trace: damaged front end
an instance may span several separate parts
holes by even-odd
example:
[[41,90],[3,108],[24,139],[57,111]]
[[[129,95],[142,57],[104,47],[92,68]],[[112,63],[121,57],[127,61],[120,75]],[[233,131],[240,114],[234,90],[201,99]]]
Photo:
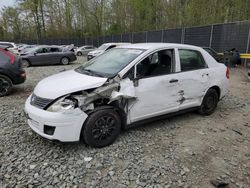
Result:
[[135,93],[134,83],[129,78],[123,79],[118,79],[114,78],[109,80],[103,85],[100,87],[77,92],[64,96],[57,100],[54,104],[50,106],[47,110],[51,112],[60,111],[69,113],[73,110],[78,108],[79,109],[87,114],[89,114],[98,109],[105,106],[113,107],[118,110],[120,115],[122,115],[122,118],[127,118],[128,106],[129,102],[133,99],[136,98]]

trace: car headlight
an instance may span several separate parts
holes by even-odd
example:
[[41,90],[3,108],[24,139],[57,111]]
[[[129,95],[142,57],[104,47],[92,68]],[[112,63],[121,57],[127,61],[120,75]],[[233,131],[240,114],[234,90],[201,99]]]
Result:
[[77,100],[73,98],[69,97],[63,97],[59,99],[52,104],[47,110],[47,111],[52,112],[64,112],[70,110],[71,110],[77,107]]

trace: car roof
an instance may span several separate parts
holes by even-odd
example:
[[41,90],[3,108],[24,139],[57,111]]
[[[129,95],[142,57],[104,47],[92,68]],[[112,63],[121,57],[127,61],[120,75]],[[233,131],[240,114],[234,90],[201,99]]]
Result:
[[116,47],[119,48],[130,48],[137,49],[152,50],[162,48],[186,48],[200,50],[201,48],[196,46],[184,44],[170,43],[134,43],[136,44],[132,44],[120,46]]
[[101,45],[127,45],[132,43],[123,43],[119,42],[121,43],[104,43]]

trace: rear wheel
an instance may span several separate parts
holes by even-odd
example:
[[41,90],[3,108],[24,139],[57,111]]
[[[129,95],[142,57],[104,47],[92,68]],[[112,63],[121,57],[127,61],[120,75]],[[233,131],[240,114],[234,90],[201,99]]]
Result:
[[61,64],[66,65],[70,64],[69,63],[69,59],[67,57],[63,57],[61,60]]
[[12,81],[7,77],[3,75],[0,75],[0,97],[6,96],[7,95],[11,92],[12,88]]
[[217,91],[214,89],[209,89],[204,97],[201,105],[198,111],[201,115],[208,115],[212,114],[215,110],[217,106],[218,100],[219,102],[219,97]]
[[86,144],[90,145],[90,146],[99,148],[107,146],[113,143],[118,136],[121,130],[121,123],[120,116],[112,109],[105,109],[92,113],[88,118],[83,126],[82,133],[82,135]]
[[82,52],[77,52],[77,56],[82,56]]
[[22,67],[25,68],[29,67],[30,66],[30,62],[28,60],[24,59],[20,62],[22,63]]

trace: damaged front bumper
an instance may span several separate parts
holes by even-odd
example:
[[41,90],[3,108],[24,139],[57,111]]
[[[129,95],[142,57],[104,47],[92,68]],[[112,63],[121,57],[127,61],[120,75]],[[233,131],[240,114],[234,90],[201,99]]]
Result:
[[52,140],[56,140],[64,142],[72,142],[79,141],[80,139],[81,130],[84,123],[88,116],[88,115],[78,108],[72,110],[68,112],[49,112],[39,108],[35,107],[30,104],[31,96],[26,100],[26,101],[24,110],[28,119],[28,123],[32,130],[43,137]]

